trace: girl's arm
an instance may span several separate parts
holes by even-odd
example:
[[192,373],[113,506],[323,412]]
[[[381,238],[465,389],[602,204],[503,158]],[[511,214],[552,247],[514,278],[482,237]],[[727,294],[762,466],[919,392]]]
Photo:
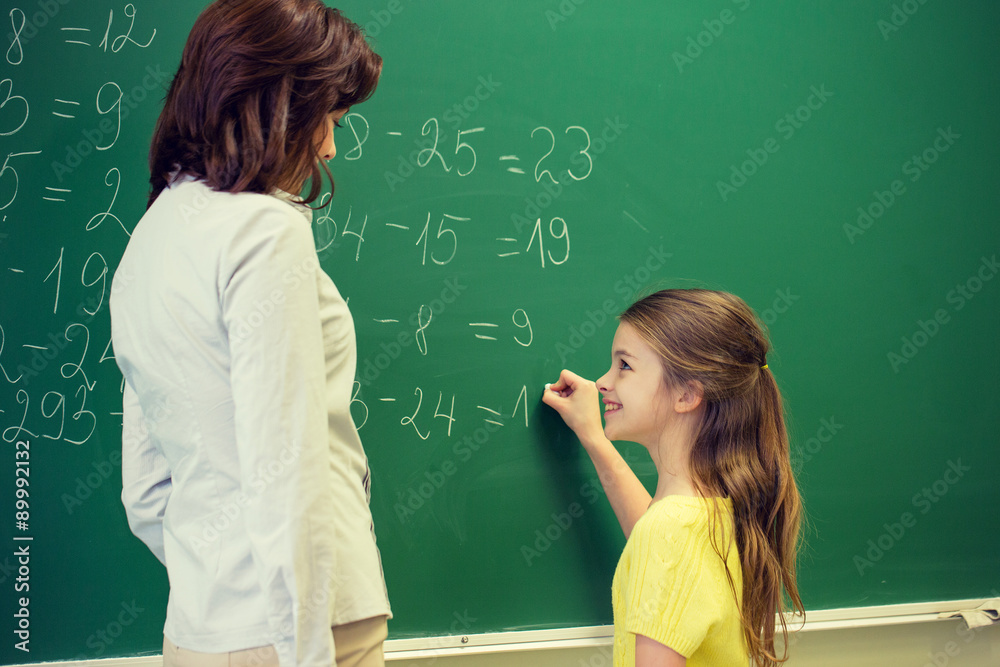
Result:
[[589,455],[597,471],[603,487],[626,537],[630,535],[633,527],[649,506],[652,498],[620,454],[604,434],[600,415],[598,391],[594,382],[585,379],[567,370],[563,370],[557,382],[549,386],[543,395],[543,402],[555,409],[574,432]]
[[635,667],[686,667],[686,658],[672,649],[654,640],[642,635],[635,634]]

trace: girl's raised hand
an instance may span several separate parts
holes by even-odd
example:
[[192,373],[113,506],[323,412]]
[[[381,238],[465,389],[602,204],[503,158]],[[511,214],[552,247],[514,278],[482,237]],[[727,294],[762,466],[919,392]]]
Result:
[[568,370],[562,370],[557,382],[548,385],[542,397],[543,402],[556,410],[585,446],[595,439],[604,437],[600,413],[599,393],[594,382],[585,379]]

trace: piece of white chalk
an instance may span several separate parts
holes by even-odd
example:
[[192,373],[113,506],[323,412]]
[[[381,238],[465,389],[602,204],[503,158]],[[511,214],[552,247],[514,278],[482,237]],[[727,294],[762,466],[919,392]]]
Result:
[[550,389],[551,383],[546,383],[545,386],[545,390],[547,391]]

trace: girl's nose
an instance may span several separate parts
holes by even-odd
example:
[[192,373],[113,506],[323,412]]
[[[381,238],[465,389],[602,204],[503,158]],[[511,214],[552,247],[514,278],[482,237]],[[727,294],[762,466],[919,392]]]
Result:
[[611,388],[611,383],[610,381],[611,373],[610,369],[605,375],[601,377],[596,381],[596,385],[599,390],[603,393],[607,393]]

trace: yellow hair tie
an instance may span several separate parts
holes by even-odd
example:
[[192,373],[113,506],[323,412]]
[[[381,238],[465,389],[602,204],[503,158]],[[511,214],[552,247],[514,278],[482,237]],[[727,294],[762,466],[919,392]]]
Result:
[[766,365],[761,366],[761,369],[768,369],[768,364],[764,364]]

